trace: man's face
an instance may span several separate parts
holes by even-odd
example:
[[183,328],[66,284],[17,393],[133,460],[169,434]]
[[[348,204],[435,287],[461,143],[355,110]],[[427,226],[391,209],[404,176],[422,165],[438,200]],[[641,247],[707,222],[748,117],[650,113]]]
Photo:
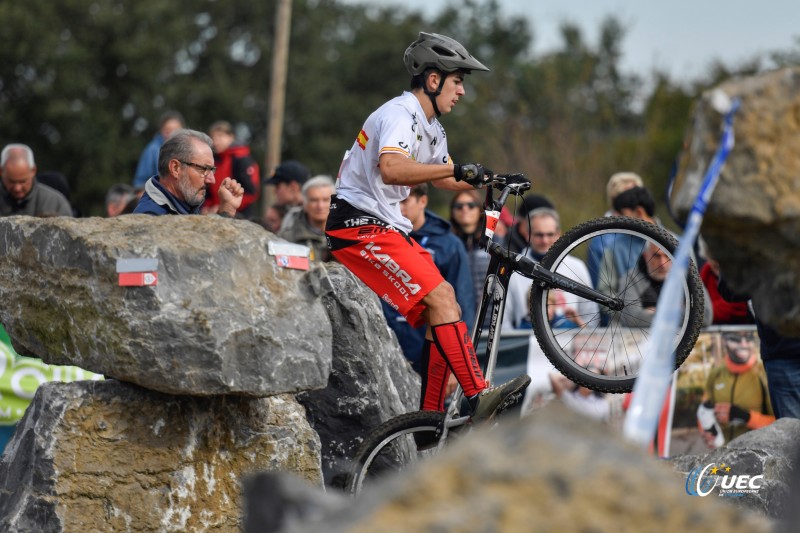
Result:
[[751,339],[745,335],[725,335],[724,339],[726,348],[733,361],[740,364],[749,360],[753,352],[754,345]]
[[300,189],[299,183],[292,181],[290,182],[280,182],[275,185],[275,203],[279,205],[294,205],[297,203],[297,199]]
[[[208,172],[203,176],[204,172],[194,166],[190,165],[181,164],[178,176],[177,189],[178,193],[183,201],[187,204],[193,207],[201,205],[205,200],[208,188],[215,183],[214,172]],[[193,140],[194,149],[193,154],[187,161],[201,166],[210,167],[214,166],[214,161],[212,152],[209,146],[198,140]]]
[[530,244],[532,249],[539,254],[543,254],[547,252],[552,245],[560,236],[560,232],[556,220],[552,217],[548,215],[539,215],[531,218],[531,223]]
[[333,191],[329,186],[321,186],[308,189],[306,192],[306,198],[304,204],[304,208],[309,220],[313,224],[323,224],[327,219],[330,208],[330,202]]
[[414,194],[410,194],[407,198],[400,203],[401,214],[408,219],[415,230],[422,226],[424,223],[424,211],[427,204],[427,196],[418,196]]
[[465,90],[463,82],[464,78],[464,74],[460,72],[447,74],[444,85],[440,94],[436,100],[439,111],[443,114],[449,113],[457,103],[461,96],[465,96]]
[[170,119],[165,121],[160,131],[161,135],[166,139],[175,131],[182,128],[183,126],[179,120],[175,119]]
[[645,221],[649,222],[653,222],[653,220],[647,213],[645,209],[641,206],[638,206],[634,208],[624,208],[620,210],[620,215]]
[[11,197],[18,201],[24,199],[30,191],[33,185],[33,181],[36,171],[36,167],[31,168],[26,160],[24,156],[20,156],[12,154],[2,170],[2,184],[9,193]]
[[656,281],[664,281],[671,267],[671,261],[669,257],[663,249],[652,243],[650,243],[644,247],[643,256],[646,263],[649,276]]
[[279,231],[283,218],[281,214],[274,206],[270,206],[267,211],[264,218],[264,222],[268,230],[276,233]]
[[228,149],[231,145],[235,139],[234,135],[230,134],[223,130],[219,129],[210,132],[210,136],[213,142],[214,147],[214,151],[218,154]]

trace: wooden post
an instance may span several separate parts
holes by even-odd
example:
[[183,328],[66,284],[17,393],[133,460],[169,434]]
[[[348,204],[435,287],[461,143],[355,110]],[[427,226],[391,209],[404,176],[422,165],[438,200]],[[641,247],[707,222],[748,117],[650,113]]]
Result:
[[[272,70],[269,100],[267,144],[263,174],[267,179],[280,163],[285,101],[286,82],[288,66],[289,43],[291,24],[291,14],[292,0],[278,0],[276,7],[276,15],[272,62]],[[267,209],[271,202],[271,195],[268,191],[268,187],[264,186],[262,192],[262,215],[266,214]]]

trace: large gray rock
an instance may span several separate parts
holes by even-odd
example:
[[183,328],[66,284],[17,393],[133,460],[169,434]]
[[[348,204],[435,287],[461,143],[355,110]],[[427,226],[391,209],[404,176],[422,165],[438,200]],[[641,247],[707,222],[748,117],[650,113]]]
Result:
[[387,325],[377,296],[341,265],[331,262],[327,267],[316,270],[309,277],[312,286],[321,297],[333,325],[333,368],[326,388],[297,395],[297,399],[305,406],[309,420],[321,438],[323,471],[326,484],[342,488],[350,460],[368,432],[393,416],[419,409],[420,379],[405,358],[394,334]]
[[[202,395],[229,394],[263,396],[325,387],[331,366],[331,326],[321,302],[305,288],[304,272],[279,268],[266,249],[273,236],[251,222],[203,216],[163,216],[130,215],[111,219],[93,219],[9,217],[0,219],[0,316],[18,353],[36,356],[51,364],[69,364],[165,393]],[[119,287],[116,264],[118,258],[158,258],[158,285],[147,287]]]
[[[784,518],[797,502],[790,499],[796,456],[800,451],[800,420],[791,418],[781,418],[766,427],[748,432],[705,455],[699,456],[695,455],[679,457],[674,460],[675,469],[687,475],[698,467],[702,468],[710,464],[715,466],[724,465],[731,468],[729,472],[721,468],[718,476],[705,474],[717,482],[711,497],[717,497],[720,493],[722,477],[726,473],[730,475],[764,476],[757,491],[734,496],[725,496],[726,500],[740,507],[755,510],[774,518]],[[794,494],[796,499],[800,494]]]
[[101,382],[50,383],[41,386],[0,461],[0,531],[239,531],[243,500],[240,485],[241,476],[261,471],[288,471],[316,486],[322,487],[319,438],[306,422],[303,409],[289,394],[262,399],[226,396],[207,398],[170,396],[112,380]]
[[751,294],[759,317],[785,334],[800,337],[800,155],[800,66],[751,77],[730,80],[706,92],[697,103],[677,173],[672,202],[677,213],[685,215],[690,209],[712,157],[719,145],[722,116],[714,104],[738,97],[742,105],[734,119],[735,145],[725,165],[705,216],[702,232],[713,256],[718,259],[729,285],[738,291]]
[[283,472],[260,472],[246,477],[243,481],[244,501],[242,529],[244,533],[268,533],[289,530],[294,527],[300,527],[307,521],[316,521],[321,517],[338,511],[350,504],[350,501],[337,491],[323,491],[289,473]]
[[[261,523],[275,528],[260,530],[292,533],[324,531],[328,533],[353,532],[463,531],[490,532],[554,531],[770,531],[772,521],[726,504],[719,498],[688,497],[683,478],[663,462],[626,443],[612,430],[554,403],[519,421],[509,420],[495,428],[482,427],[466,435],[437,456],[372,488],[351,505],[343,499],[322,498],[306,495],[310,505],[300,506],[297,487],[275,482],[273,487],[287,487],[273,497],[279,500],[291,500],[294,515],[278,512],[269,519],[258,517]],[[299,516],[306,520],[298,525]]]

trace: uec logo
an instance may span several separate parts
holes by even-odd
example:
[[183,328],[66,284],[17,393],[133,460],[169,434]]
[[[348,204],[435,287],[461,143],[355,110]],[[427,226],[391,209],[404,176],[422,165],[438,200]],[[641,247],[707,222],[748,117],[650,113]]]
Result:
[[[720,495],[735,495],[739,496],[746,493],[755,493],[761,488],[764,475],[734,475],[730,474],[719,475],[718,471],[722,469],[717,467],[713,462],[703,467],[699,466],[693,469],[687,477],[686,486],[686,492],[690,495],[703,497],[709,495],[719,483],[720,489]],[[726,467],[724,471],[729,472],[731,467]],[[710,470],[710,475],[705,474]]]

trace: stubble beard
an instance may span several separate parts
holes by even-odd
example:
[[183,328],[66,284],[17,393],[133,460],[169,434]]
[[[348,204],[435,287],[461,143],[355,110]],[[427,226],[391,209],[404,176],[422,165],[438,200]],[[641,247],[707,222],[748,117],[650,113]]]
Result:
[[188,176],[184,174],[178,181],[177,187],[183,198],[186,204],[192,207],[196,207],[202,204],[205,201],[207,190],[206,186],[198,190],[193,187]]

